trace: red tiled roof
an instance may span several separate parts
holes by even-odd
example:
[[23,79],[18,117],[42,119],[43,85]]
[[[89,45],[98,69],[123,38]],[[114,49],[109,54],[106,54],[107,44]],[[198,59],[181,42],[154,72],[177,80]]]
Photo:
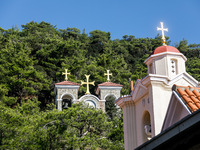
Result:
[[153,52],[151,55],[157,54],[165,52],[171,52],[180,53],[180,52],[177,48],[170,46],[159,46],[161,47],[157,47]]
[[176,90],[180,95],[182,99],[191,111],[193,112],[199,109],[200,109],[200,88],[188,86],[177,86],[176,84]]
[[69,81],[62,81],[64,82],[55,83],[55,85],[79,85],[80,87],[80,84]]
[[100,86],[121,86],[122,88],[123,85],[110,82],[105,82],[97,85]]

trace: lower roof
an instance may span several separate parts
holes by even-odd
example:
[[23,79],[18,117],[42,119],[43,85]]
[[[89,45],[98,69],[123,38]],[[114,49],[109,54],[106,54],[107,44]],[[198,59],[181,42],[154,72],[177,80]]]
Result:
[[200,88],[188,86],[182,86],[174,85],[173,90],[177,92],[184,103],[191,111],[192,112],[196,111],[196,110],[200,109]]

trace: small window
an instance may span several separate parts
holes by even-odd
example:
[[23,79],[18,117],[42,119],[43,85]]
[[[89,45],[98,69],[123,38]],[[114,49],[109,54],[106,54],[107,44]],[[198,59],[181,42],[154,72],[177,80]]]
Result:
[[152,74],[153,74],[153,67],[152,62],[149,66],[149,73]]
[[177,61],[173,59],[171,61],[171,73],[174,75],[178,74],[177,73]]

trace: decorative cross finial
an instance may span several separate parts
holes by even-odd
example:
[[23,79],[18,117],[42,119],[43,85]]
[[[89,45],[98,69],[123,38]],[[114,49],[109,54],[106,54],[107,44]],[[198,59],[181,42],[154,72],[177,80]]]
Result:
[[164,22],[160,22],[161,26],[161,28],[157,27],[157,30],[161,30],[162,31],[162,35],[163,45],[167,45],[165,44],[166,40],[164,35],[164,31],[167,31],[168,33],[168,28],[164,28],[163,23]]
[[65,69],[65,72],[62,72],[62,75],[65,75],[65,79],[67,82],[68,78],[67,75],[70,75],[70,73],[67,73],[67,70],[69,69]]
[[89,88],[89,84],[94,85],[92,86],[96,86],[94,84],[95,81],[91,82],[89,82],[89,79],[90,75],[85,75],[87,80],[86,82],[81,81],[81,85],[86,84],[87,86],[87,90],[85,94],[90,94]]
[[110,77],[108,76],[112,76],[112,72],[111,74],[109,74],[109,70],[106,71],[108,72],[103,74],[106,75],[107,75],[107,81],[110,82]]

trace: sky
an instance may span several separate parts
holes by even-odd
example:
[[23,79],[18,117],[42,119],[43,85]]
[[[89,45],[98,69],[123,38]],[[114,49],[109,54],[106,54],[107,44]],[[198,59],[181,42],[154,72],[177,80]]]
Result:
[[82,31],[85,29],[86,33],[88,33],[94,30],[99,30],[111,33],[111,39],[121,39],[125,35],[132,35],[138,38],[155,38],[157,34],[161,34],[161,31],[157,31],[157,27],[160,27],[160,22],[164,22],[164,27],[169,31],[164,34],[169,37],[171,41],[170,45],[174,46],[184,38],[190,44],[197,43],[195,44],[200,44],[200,0],[0,0],[0,27],[4,29],[9,29],[16,25],[20,30],[22,25],[33,21],[38,22],[44,21],[56,26],[59,29],[65,29],[75,27]]

